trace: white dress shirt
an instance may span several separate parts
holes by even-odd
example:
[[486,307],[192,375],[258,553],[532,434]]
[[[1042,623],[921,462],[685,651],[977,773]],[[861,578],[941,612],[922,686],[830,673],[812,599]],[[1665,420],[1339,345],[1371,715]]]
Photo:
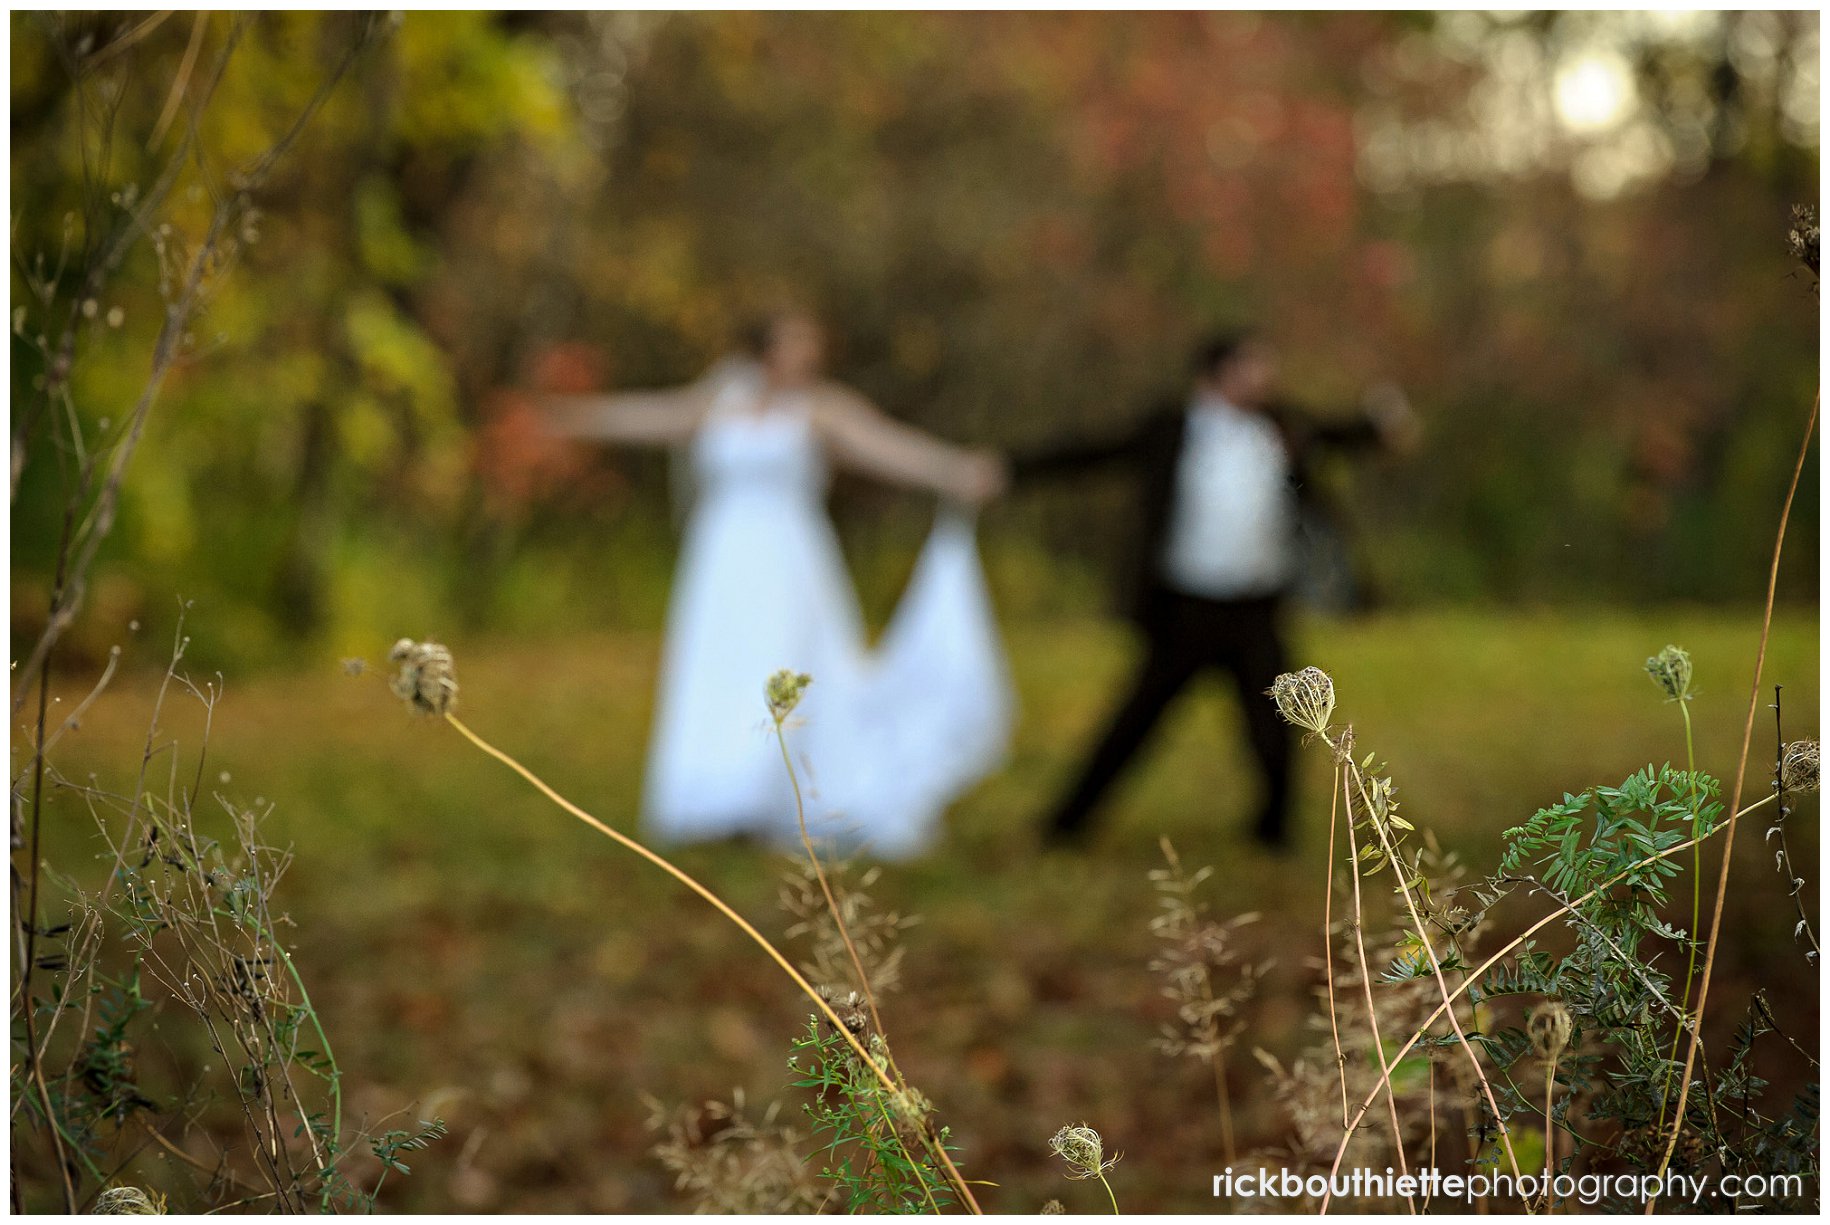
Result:
[[1178,592],[1214,599],[1236,599],[1273,594],[1287,586],[1295,574],[1297,510],[1292,486],[1290,457],[1278,428],[1265,415],[1244,411],[1215,394],[1201,393],[1190,408],[1176,479],[1164,564],[1164,579]]

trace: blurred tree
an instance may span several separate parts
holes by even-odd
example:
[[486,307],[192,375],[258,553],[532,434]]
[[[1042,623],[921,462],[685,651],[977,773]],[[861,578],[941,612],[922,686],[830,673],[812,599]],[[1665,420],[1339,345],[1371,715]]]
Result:
[[[1816,298],[1791,274],[1782,236],[1790,204],[1813,198],[1818,156],[1816,15],[699,14],[431,13],[405,16],[260,197],[243,276],[226,288],[152,431],[112,560],[122,609],[180,590],[211,605],[204,654],[251,658],[289,635],[348,649],[404,628],[441,633],[456,618],[509,631],[656,617],[666,564],[663,464],[553,451],[512,389],[539,381],[645,383],[691,377],[726,345],[743,315],[786,296],[811,301],[838,326],[841,373],[905,417],[950,435],[998,443],[1115,425],[1178,382],[1188,342],[1212,323],[1259,318],[1284,341],[1295,391],[1323,408],[1342,407],[1372,378],[1399,378],[1428,417],[1426,454],[1401,471],[1361,473],[1354,499],[1384,585],[1397,598],[1745,599],[1760,566],[1744,541],[1771,518],[1802,403],[1815,386]],[[229,31],[228,17],[173,14],[115,57],[120,138],[85,172],[62,47],[118,18],[14,18],[15,266],[56,265],[64,214],[78,208],[85,173],[126,192],[183,123],[184,80]],[[230,153],[269,140],[336,43],[338,16],[298,13],[259,17],[206,122]],[[1111,492],[1091,489],[1007,512],[994,535],[1003,551],[1099,556]],[[119,417],[163,269],[150,257],[125,268],[118,361],[103,343],[80,377],[75,412]],[[55,501],[29,481],[16,502],[15,566],[45,566]],[[841,488],[886,513],[844,516],[852,530],[900,542],[916,524],[913,502]],[[1784,590],[1815,591],[1815,484],[1807,488]],[[905,553],[860,540],[865,585],[892,584]],[[1066,582],[1007,594],[1018,611],[1080,598]],[[45,370],[16,340],[15,393]]]
[[[525,147],[562,151],[573,132],[545,40],[511,33],[490,14],[452,14],[449,19],[402,23],[366,64],[356,87],[332,97],[262,195],[241,236],[247,275],[226,284],[209,313],[216,334],[185,364],[126,494],[123,569],[162,599],[172,589],[213,598],[219,616],[203,619],[219,646],[245,656],[271,647],[272,629],[309,636],[372,581],[379,562],[365,539],[437,532],[462,503],[471,465],[454,364],[427,332],[418,295],[439,266],[439,229],[479,162]],[[270,139],[314,86],[340,35],[338,17],[294,12],[251,22],[207,112],[200,143],[230,161]],[[161,104],[182,94],[186,67],[232,36],[228,18],[199,13],[163,25],[102,70],[120,104],[98,174],[130,197],[170,132]],[[29,223],[15,239],[22,254],[50,249],[56,192],[79,180],[77,130],[93,122],[70,91],[54,101],[59,55],[84,36],[16,20],[15,77],[32,84],[34,130],[14,162],[15,189]],[[78,373],[73,405],[93,422],[119,412],[119,394],[135,373],[101,355]],[[159,317],[150,283],[170,275],[161,257],[124,288],[121,357]],[[46,534],[28,512],[14,534],[22,562],[46,555]],[[198,166],[176,197],[198,206],[208,197],[214,166]],[[181,242],[198,210],[174,217],[172,242]]]

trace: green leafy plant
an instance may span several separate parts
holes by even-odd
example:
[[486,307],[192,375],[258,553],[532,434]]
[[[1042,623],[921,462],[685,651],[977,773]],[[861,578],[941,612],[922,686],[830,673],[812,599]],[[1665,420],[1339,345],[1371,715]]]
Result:
[[[810,1019],[806,1034],[795,1039],[789,1064],[794,1086],[813,1095],[806,1107],[821,1178],[831,1181],[843,1196],[845,1211],[856,1213],[934,1213],[958,1203],[946,1173],[928,1153],[929,1144],[922,1131],[932,1107],[914,1088],[886,1093],[874,1072],[863,1066],[851,1046],[818,1019]],[[840,1014],[862,1032],[868,1023],[854,998]],[[942,1125],[933,1142],[951,1152],[949,1130]],[[886,1050],[880,1037],[870,1034],[867,1044],[874,1052]]]
[[[1570,1094],[1589,1093],[1588,1119],[1613,1121],[1626,1131],[1660,1124],[1671,1099],[1672,1049],[1691,1022],[1669,979],[1658,967],[1658,943],[1672,944],[1694,962],[1695,942],[1687,931],[1672,927],[1660,916],[1683,869],[1667,853],[1684,845],[1694,850],[1715,831],[1722,815],[1719,782],[1705,775],[1647,766],[1616,787],[1598,787],[1541,810],[1524,825],[1505,831],[1508,846],[1486,900],[1493,902],[1514,888],[1529,887],[1564,907],[1575,947],[1558,958],[1525,943],[1509,975],[1487,978],[1469,994],[1476,1003],[1510,994],[1539,995],[1560,1001],[1573,1018],[1576,1053],[1563,1060],[1564,1082]],[[1524,1052],[1517,1029],[1502,1029],[1485,1041],[1498,1063],[1507,1068]],[[1580,1053],[1585,1036],[1600,1047]],[[1586,895],[1593,899],[1577,908],[1570,899]]]
[[399,1157],[404,1153],[422,1151],[447,1134],[447,1128],[442,1120],[421,1120],[416,1130],[392,1129],[370,1141],[371,1152],[383,1165],[383,1173],[370,1197],[378,1193],[387,1173],[410,1174],[412,1169]]
[[[1663,965],[1672,960],[1695,966],[1695,936],[1666,919],[1685,871],[1685,854],[1731,828],[1717,780],[1693,769],[1646,766],[1619,783],[1568,794],[1504,833],[1505,846],[1495,874],[1471,886],[1442,887],[1427,834],[1423,850],[1408,849],[1416,827],[1401,815],[1390,775],[1371,753],[1355,759],[1352,727],[1335,725],[1333,682],[1316,668],[1281,678],[1272,694],[1284,714],[1334,751],[1354,884],[1351,923],[1362,962],[1367,908],[1358,879],[1389,870],[1402,924],[1378,981],[1384,992],[1433,987],[1437,1002],[1394,1053],[1374,1041],[1380,1075],[1356,1113],[1345,1112],[1330,1172],[1337,1171],[1363,1117],[1382,1094],[1387,1099],[1399,1170],[1405,1168],[1398,1074],[1411,1050],[1464,1052],[1478,1109],[1468,1123],[1477,1165],[1497,1158],[1488,1141],[1518,1138],[1508,1158],[1529,1173],[1538,1154],[1544,1171],[1696,1171],[1816,1173],[1816,1086],[1788,1104],[1770,1105],[1748,1056],[1756,1041],[1776,1029],[1760,997],[1719,1071],[1702,1059],[1692,1080],[1674,1053],[1699,1022]],[[1515,895],[1548,901],[1554,909],[1477,964],[1474,944],[1503,900]],[[1396,1019],[1415,1009],[1416,996],[1376,998],[1364,973],[1368,1026],[1381,1012]],[[1663,657],[1684,672],[1666,688],[1688,695],[1688,656],[1669,647]],[[1349,1091],[1331,990],[1331,1022],[1344,1102]],[[1272,1066],[1286,1098],[1305,1089],[1302,1078]],[[1312,1106],[1298,1117],[1312,1135],[1325,1114]],[[1425,1106],[1434,1165],[1437,1102]],[[1555,1209],[1548,1193],[1521,1207]],[[1775,802],[1770,795],[1734,815],[1743,816]],[[1560,940],[1539,934],[1553,924],[1565,930]],[[1536,1135],[1522,1129],[1541,1119]]]
[[[123,657],[116,644],[93,687],[62,719],[52,720],[52,672],[68,681],[94,570],[131,495],[127,480],[170,383],[204,354],[197,338],[259,228],[257,199],[343,78],[386,29],[370,16],[327,26],[325,71],[304,70],[270,137],[220,142],[223,82],[245,63],[255,16],[194,14],[187,45],[160,121],[130,101],[163,72],[148,40],[170,13],[130,22],[113,15],[42,13],[15,27],[56,65],[38,84],[37,120],[62,143],[39,153],[71,168],[52,190],[22,204],[15,232],[14,354],[36,371],[15,382],[12,490],[61,524],[35,539],[48,579],[14,661],[12,707],[26,733],[12,786],[14,982],[12,986],[13,1208],[153,1212],[261,1204],[283,1210],[372,1206],[374,1194],[347,1175],[342,1161],[357,1134],[342,1125],[341,1072],[269,904],[291,858],[259,835],[266,810],[205,792],[203,764],[218,688],[182,677],[184,604],[142,752],[121,769],[71,779],[58,769],[57,747],[107,691]],[[44,828],[57,801],[87,812],[106,851],[101,879],[83,863],[48,854]],[[235,1101],[247,1141],[205,1160],[171,1138],[214,1099]],[[203,703],[206,730],[191,773],[158,727],[167,694],[176,687]],[[122,1184],[124,1178],[175,1170],[168,1158],[201,1176],[188,1186],[173,1172],[164,1191]],[[156,320],[142,349],[129,341],[140,319]],[[131,379],[96,373],[130,362]],[[156,288],[134,278],[156,268]]]
[[[48,912],[65,918],[37,929],[32,1024],[15,1027],[15,1044],[34,1036],[29,1057],[15,1060],[12,1087],[23,1125],[15,1132],[16,1189],[41,1185],[46,1173],[27,1138],[42,1131],[57,1138],[70,1193],[81,1206],[167,1203],[179,1209],[259,1205],[287,1211],[371,1210],[387,1174],[407,1172],[398,1154],[422,1148],[444,1132],[442,1122],[374,1138],[345,1121],[342,1067],[292,951],[277,934],[289,921],[275,903],[292,854],[269,843],[263,833],[270,806],[202,794],[200,786],[219,689],[193,685],[180,671],[186,644],[181,633],[154,704],[142,755],[125,786],[92,772],[84,781],[66,777],[48,754],[42,768],[52,794],[73,797],[88,811],[101,852],[99,873],[45,868]],[[211,1161],[176,1140],[197,1113],[226,1098],[243,1124],[243,1145],[224,1144]],[[189,771],[180,769],[180,748],[159,732],[171,690],[197,701],[207,730]],[[146,765],[162,752],[172,757],[163,790],[154,787]],[[365,1147],[382,1165],[373,1182],[353,1159]],[[119,1183],[129,1175],[149,1181],[144,1188]]]

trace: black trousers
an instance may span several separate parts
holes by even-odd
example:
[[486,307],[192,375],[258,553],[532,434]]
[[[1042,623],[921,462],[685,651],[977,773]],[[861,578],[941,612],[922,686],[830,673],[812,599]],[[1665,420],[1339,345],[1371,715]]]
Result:
[[1160,589],[1152,593],[1142,625],[1149,647],[1128,695],[1054,813],[1049,833],[1062,842],[1086,834],[1101,799],[1149,738],[1166,709],[1196,675],[1210,668],[1230,674],[1237,683],[1250,744],[1262,777],[1262,798],[1253,829],[1259,840],[1280,845],[1286,840],[1290,796],[1291,734],[1265,693],[1277,675],[1288,670],[1280,626],[1281,601],[1278,596],[1221,602]]

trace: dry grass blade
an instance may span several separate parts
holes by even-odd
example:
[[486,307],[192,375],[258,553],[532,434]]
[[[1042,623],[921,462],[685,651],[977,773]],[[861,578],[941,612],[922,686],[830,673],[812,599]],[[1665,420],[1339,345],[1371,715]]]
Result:
[[1339,789],[1330,787],[1330,819],[1324,899],[1323,952],[1323,972],[1327,995],[1330,1028],[1340,1088],[1343,1129],[1349,1126],[1349,1104],[1345,1055],[1342,1048],[1337,1004],[1335,995],[1333,910],[1335,847],[1338,839],[1337,828]]
[[1249,962],[1236,944],[1239,930],[1259,920],[1258,913],[1241,914],[1223,922],[1214,920],[1196,897],[1197,888],[1213,874],[1210,867],[1187,873],[1168,838],[1158,840],[1167,866],[1149,873],[1162,907],[1148,925],[1159,946],[1148,967],[1164,977],[1163,994],[1177,1004],[1177,1025],[1165,1025],[1156,1047],[1171,1057],[1185,1056],[1207,1062],[1214,1082],[1221,1130],[1223,1157],[1229,1164],[1237,1159],[1226,1055],[1243,1027],[1239,1014],[1256,993],[1258,982],[1268,965]]
[[[1352,812],[1349,804],[1346,821],[1354,913],[1350,922],[1354,933],[1360,977],[1372,1040],[1372,1051],[1379,1063],[1381,1072],[1380,1085],[1385,1088],[1393,1146],[1401,1172],[1407,1172],[1402,1129],[1397,1107],[1396,1095],[1391,1086],[1391,1075],[1397,1061],[1387,1059],[1371,984],[1371,968],[1364,940],[1364,904],[1360,886],[1359,853]],[[1347,784],[1347,766],[1344,762],[1336,771],[1338,784],[1344,797]],[[1341,1143],[1343,1154],[1358,1124],[1358,1119],[1345,1130]],[[1323,1198],[1320,1211],[1326,1214],[1332,1197],[1332,1179],[1329,1191]],[[1342,746],[1351,745],[1351,728],[1341,736]],[[1406,1197],[1411,1211],[1415,1212],[1414,1201]]]
[[851,935],[843,910],[835,896],[807,826],[803,796],[786,740],[785,721],[811,677],[784,671],[771,678],[765,690],[780,753],[791,784],[795,805],[798,831],[807,859],[821,890],[833,923],[847,953],[877,1034],[885,1032],[870,978]]
[[[1729,874],[1745,774],[1749,757],[1773,615],[1780,561],[1790,513],[1810,448],[1822,395],[1813,400],[1792,478],[1782,506],[1769,571],[1762,623],[1741,749],[1735,772],[1731,803],[1705,954],[1698,988],[1695,1019],[1687,1049],[1670,1136],[1657,1171],[1662,1176],[1668,1168],[1682,1134],[1691,1081],[1700,1047],[1701,1031],[1716,957],[1722,917],[1725,909]],[[1648,1215],[1656,1209],[1657,1195],[1648,1198],[1645,1210]]]
[[[1347,765],[1381,842],[1387,863],[1395,876],[1416,936],[1428,959],[1429,965],[1443,999],[1446,1017],[1491,1112],[1515,1179],[1521,1172],[1510,1134],[1490,1083],[1452,1005],[1452,995],[1427,928],[1416,906],[1410,883],[1405,878],[1405,867],[1382,819],[1372,812],[1373,800],[1367,791],[1363,776],[1350,760]],[[1351,794],[1344,797],[1350,828],[1354,820]],[[1532,1211],[1528,1202],[1526,1208],[1528,1215]]]

